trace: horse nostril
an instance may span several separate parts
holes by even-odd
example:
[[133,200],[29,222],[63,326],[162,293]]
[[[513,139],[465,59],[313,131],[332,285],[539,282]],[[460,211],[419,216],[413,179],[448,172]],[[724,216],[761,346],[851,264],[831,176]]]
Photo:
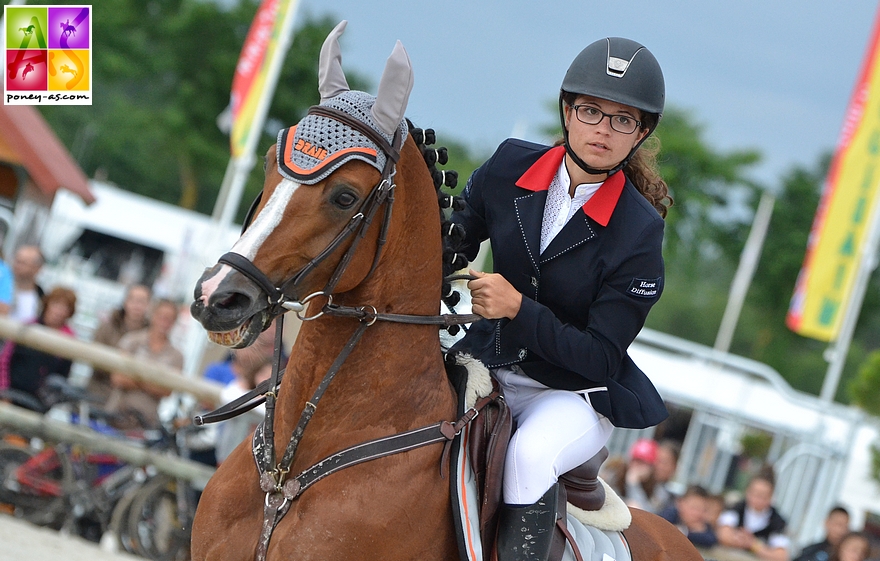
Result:
[[251,304],[251,299],[242,293],[234,292],[222,297],[215,298],[211,305],[217,309],[222,310],[228,310],[247,309]]

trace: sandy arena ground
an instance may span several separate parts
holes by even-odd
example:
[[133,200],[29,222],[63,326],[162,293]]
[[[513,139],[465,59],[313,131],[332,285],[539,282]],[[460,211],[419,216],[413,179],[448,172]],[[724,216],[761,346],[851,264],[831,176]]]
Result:
[[144,561],[144,558],[121,553],[110,553],[101,549],[98,545],[73,536],[63,536],[55,531],[32,525],[4,514],[0,514],[0,561]]

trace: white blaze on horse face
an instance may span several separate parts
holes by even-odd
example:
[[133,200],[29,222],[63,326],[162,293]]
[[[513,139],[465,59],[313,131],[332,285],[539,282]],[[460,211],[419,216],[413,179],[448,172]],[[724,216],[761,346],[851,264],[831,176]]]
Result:
[[[257,217],[230,250],[252,261],[260,247],[281,221],[286,206],[300,184],[283,178],[275,189],[264,207]],[[230,266],[223,264],[216,274],[202,283],[201,290],[201,299],[206,305],[211,296],[233,270]]]
[[300,184],[283,178],[273,191],[266,204],[238,241],[234,245],[231,250],[252,261],[261,246],[280,223],[287,205]]

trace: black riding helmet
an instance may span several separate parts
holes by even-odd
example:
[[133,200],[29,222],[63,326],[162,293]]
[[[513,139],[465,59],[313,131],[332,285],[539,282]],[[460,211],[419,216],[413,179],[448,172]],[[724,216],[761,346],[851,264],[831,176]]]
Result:
[[661,68],[652,53],[639,43],[625,38],[613,37],[599,40],[589,45],[579,53],[570,66],[563,80],[559,100],[559,107],[566,150],[576,164],[589,174],[613,173],[623,168],[638,148],[640,142],[621,163],[610,169],[598,169],[590,167],[570,148],[564,113],[564,94],[586,95],[627,105],[640,110],[647,118],[643,120],[643,127],[647,126],[649,132],[642,141],[648,138],[659,122],[665,104],[665,84]]

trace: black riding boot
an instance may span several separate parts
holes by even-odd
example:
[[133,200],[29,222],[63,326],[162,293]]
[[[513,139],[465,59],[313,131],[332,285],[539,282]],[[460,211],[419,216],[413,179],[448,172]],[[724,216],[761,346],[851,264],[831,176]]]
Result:
[[497,544],[497,561],[546,561],[550,559],[552,542],[554,538],[556,521],[559,513],[558,482],[540,499],[535,504],[522,506],[504,504],[500,510]]

